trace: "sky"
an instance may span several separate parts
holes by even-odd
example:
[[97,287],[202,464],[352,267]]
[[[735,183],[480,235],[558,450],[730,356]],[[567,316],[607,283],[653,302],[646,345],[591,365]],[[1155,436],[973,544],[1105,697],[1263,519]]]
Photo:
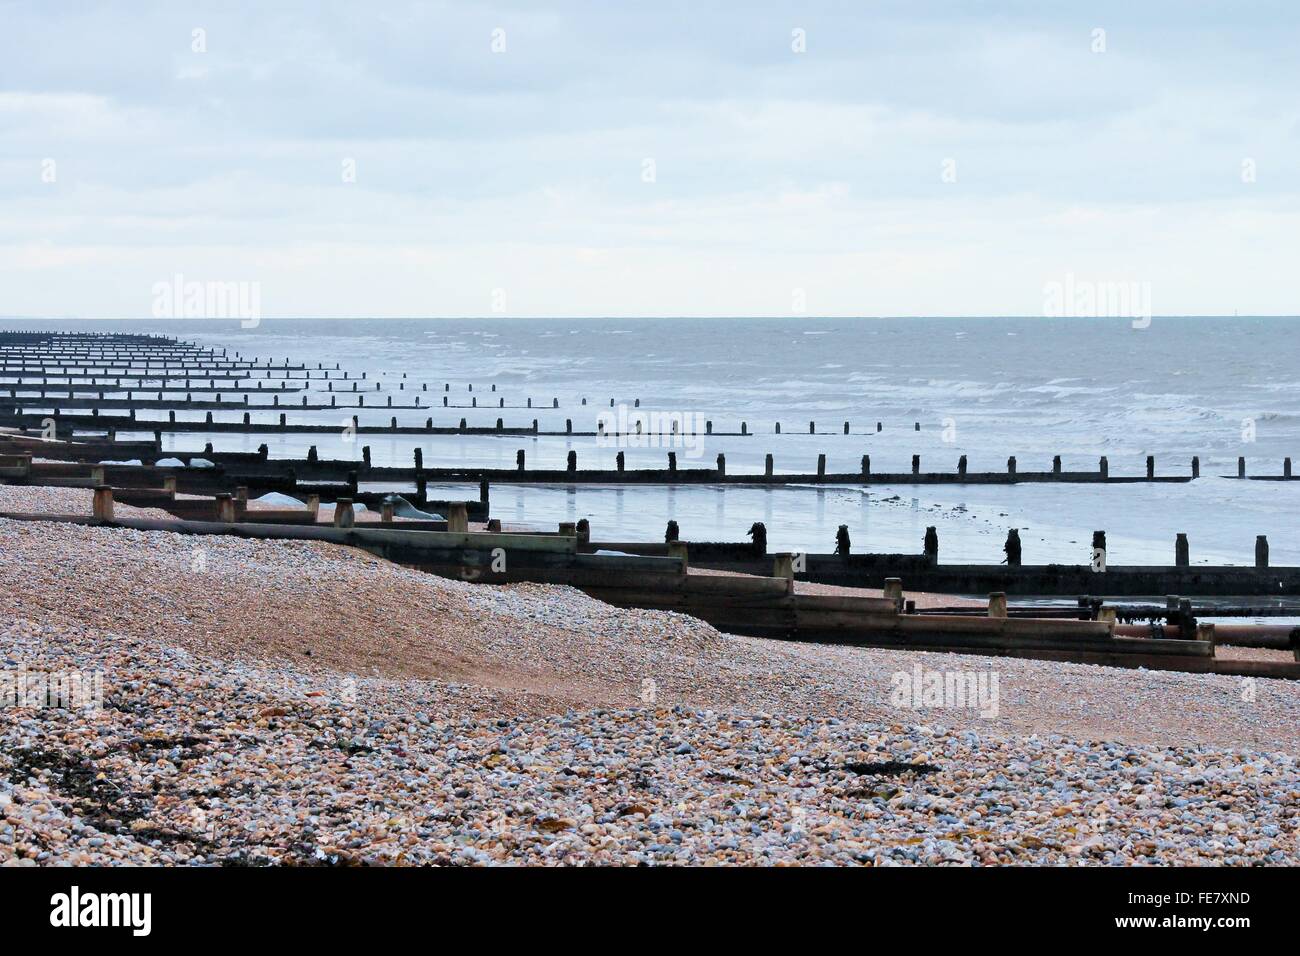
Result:
[[1300,3],[1096,2],[611,3],[189,2],[0,2],[0,316],[145,318],[160,313],[162,284],[244,283],[265,317],[1039,315],[1049,308],[1048,288],[1139,285],[1155,314],[1296,314],[1300,222]]

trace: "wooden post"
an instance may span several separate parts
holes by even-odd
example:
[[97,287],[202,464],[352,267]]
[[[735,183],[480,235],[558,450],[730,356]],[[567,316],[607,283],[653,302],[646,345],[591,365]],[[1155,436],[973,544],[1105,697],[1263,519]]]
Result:
[[246,505],[248,501],[248,486],[237,486],[235,492],[235,500],[240,503]]
[[1147,456],[1146,463],[1146,474],[1148,479],[1153,479],[1155,476],[1155,456]]
[[352,498],[336,498],[333,525],[337,528],[352,528],[355,524],[355,515]]
[[787,552],[773,553],[773,577],[786,579],[789,583],[789,590],[793,589],[794,576],[793,563],[793,555]]
[[826,472],[826,454],[819,454],[817,462],[817,475],[820,477],[824,477]]
[[883,591],[883,597],[894,600],[897,608],[901,610],[904,600],[901,578],[893,577],[885,579]]
[[815,422],[810,420],[809,425],[809,434],[815,434]]
[[1053,474],[1058,475],[1062,474],[1062,462],[1060,454],[1053,457],[1053,464],[1052,468]]
[[468,533],[468,510],[465,502],[449,502],[447,509],[448,532],[463,533]]
[[1103,573],[1106,569],[1106,540],[1104,531],[1094,531],[1092,541],[1091,568],[1094,572]]
[[674,558],[679,558],[682,562],[682,572],[685,573],[689,566],[688,548],[686,543],[679,540],[675,540],[667,543],[667,548],[668,556]]
[[1182,621],[1180,618],[1180,599],[1178,595],[1166,595],[1166,609],[1167,613],[1166,620],[1169,626],[1181,625]]
[[216,494],[217,518],[217,522],[228,523],[234,523],[236,519],[235,505],[234,500],[232,495],[228,493]]
[[1238,457],[1238,478],[1246,478],[1246,465],[1244,457]]
[[557,526],[557,533],[562,536],[576,536],[576,522],[560,522]]
[[1215,624],[1212,622],[1197,622],[1195,639],[1199,641],[1204,641],[1209,643],[1212,647],[1218,644],[1215,629]]
[[105,468],[101,465],[96,465],[91,467],[91,482],[96,485],[101,485],[105,483]]
[[177,477],[174,475],[168,475],[163,478],[163,491],[174,498],[177,491]]
[[937,528],[934,526],[927,527],[923,541],[923,545],[925,557],[933,564],[937,563],[939,548],[939,541],[937,533]]
[[962,454],[959,458],[957,468],[959,476],[965,476],[967,472],[967,456]]
[[912,474],[919,474],[920,470],[920,455],[915,453],[912,457],[912,464],[911,466]]
[[870,455],[863,455],[861,461],[861,473],[864,477],[870,475]]
[[1015,456],[1009,456],[1007,463],[1007,470],[1009,475],[1012,475],[1016,474],[1017,463]]
[[1292,478],[1292,461],[1290,457],[1285,457],[1283,464],[1283,476],[1286,478]]
[[502,528],[500,518],[490,518],[487,523],[486,531],[490,533],[500,533]]
[[1267,569],[1269,566],[1269,545],[1266,535],[1258,535],[1256,538],[1255,553],[1255,565],[1257,569]]
[[577,467],[577,454],[575,450],[569,450],[567,457],[567,471],[571,472],[575,472]]
[[849,433],[849,422],[845,421],[843,425],[843,433],[848,436]]
[[112,521],[114,517],[114,500],[112,486],[100,485],[94,487],[92,501],[92,518],[97,521]]
[[1002,550],[1006,551],[1006,567],[1021,567],[1021,528],[1011,528],[1006,534],[1006,544],[1002,546]]
[[1007,598],[1005,592],[993,592],[988,595],[988,607],[987,616],[991,618],[1007,618]]
[[622,472],[625,470],[625,454],[623,451],[619,451],[616,455],[616,467],[617,471]]
[[308,494],[306,501],[306,507],[311,513],[314,521],[319,516],[320,504],[320,494]]
[[675,473],[677,469],[677,459],[676,452],[670,451],[668,454],[668,468],[669,472]]
[[1102,456],[1099,461],[1099,472],[1102,479],[1108,479],[1108,460],[1106,456]]
[[769,452],[765,458],[765,477],[772,477],[773,473],[773,455]]
[[726,472],[726,467],[725,454],[719,453],[716,460],[716,469],[719,477],[725,476]]
[[1113,607],[1102,606],[1096,610],[1096,621],[1104,623],[1113,628],[1117,621],[1117,609]]
[[1200,477],[1200,465],[1199,456],[1193,456],[1191,463],[1191,477],[1195,479]]
[[1175,544],[1175,567],[1187,567],[1190,565],[1189,554],[1189,543],[1186,533],[1177,533]]

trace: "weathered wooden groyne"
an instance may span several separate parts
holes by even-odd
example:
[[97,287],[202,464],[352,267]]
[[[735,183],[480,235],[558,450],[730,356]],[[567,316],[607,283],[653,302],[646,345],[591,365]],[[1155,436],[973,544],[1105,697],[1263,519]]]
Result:
[[[770,454],[763,474],[727,472],[724,458],[714,468],[679,467],[677,453],[668,452],[666,468],[626,468],[623,453],[616,454],[616,469],[581,469],[576,452],[570,452],[565,469],[528,468],[525,449],[517,450],[515,468],[489,468],[473,466],[425,466],[423,447],[412,448],[412,467],[372,465],[363,445],[363,460],[318,458],[313,451],[304,459],[260,457],[255,466],[245,453],[218,452],[209,447],[197,451],[163,450],[163,429],[157,421],[105,416],[26,416],[22,434],[42,432],[70,441],[68,452],[89,461],[96,455],[121,458],[125,444],[93,440],[96,428],[113,437],[119,432],[154,432],[153,443],[133,443],[132,454],[148,466],[163,458],[203,458],[240,469],[240,476],[250,482],[267,481],[269,487],[288,475],[311,475],[321,480],[341,480],[346,473],[361,468],[367,480],[411,483],[423,481],[480,481],[514,484],[598,485],[643,484],[753,486],[802,485],[891,485],[1059,483],[1185,483],[1200,471],[1194,462],[1191,475],[1155,475],[1153,464],[1145,476],[1112,475],[1104,459],[1097,471],[1042,471],[970,472],[960,463],[954,472],[921,472],[916,460],[912,472],[872,472],[869,460],[856,473],[828,472],[822,455],[814,472],[775,472]],[[470,427],[463,419],[456,426],[354,426],[351,434],[363,436],[516,435],[536,436],[549,434],[581,437],[576,432],[547,433],[536,430],[535,424],[525,429],[506,429],[500,424],[490,427]],[[199,432],[237,434],[275,434],[280,426],[224,422],[211,424],[191,422],[185,426]],[[298,434],[340,434],[339,425],[296,425]],[[1289,458],[1278,475],[1240,474],[1235,477],[1259,480],[1292,480]],[[0,428],[6,423],[0,403]],[[10,453],[19,453],[11,440]]]
[[[1173,565],[1118,565],[1106,562],[1105,533],[1096,531],[1088,563],[1023,565],[1018,536],[1014,531],[1008,536],[1007,558],[996,564],[940,563],[937,529],[928,529],[923,553],[767,553],[762,525],[753,542],[694,542],[682,540],[655,542],[586,540],[583,548],[646,555],[666,555],[675,549],[690,554],[692,563],[698,567],[741,574],[771,574],[773,560],[790,562],[794,579],[815,583],[860,588],[881,588],[901,579],[915,591],[956,594],[985,594],[998,592],[1017,597],[1148,596],[1176,593],[1209,597],[1300,597],[1300,567],[1270,565],[1267,536],[1259,535],[1254,538],[1253,565],[1192,565],[1186,534],[1177,535],[1173,544]],[[679,530],[670,527],[670,538]]]
[[[1300,679],[1300,650],[1296,662],[1225,660],[1217,657],[1214,625],[1200,625],[1175,637],[1128,636],[1120,631],[1112,613],[1089,621],[1010,617],[1003,596],[991,594],[987,613],[930,615],[909,612],[900,590],[888,587],[884,598],[798,594],[788,573],[757,577],[689,574],[687,560],[681,553],[663,557],[585,553],[574,527],[561,534],[509,534],[470,531],[465,527],[434,530],[390,523],[362,528],[354,524],[350,506],[336,507],[332,527],[312,522],[258,523],[238,520],[233,502],[216,499],[217,520],[150,520],[121,517],[114,513],[115,489],[103,485],[95,490],[92,515],[57,516],[2,513],[0,518],[28,521],[61,521],[197,535],[219,534],[261,539],[315,540],[361,548],[386,559],[448,577],[484,583],[523,581],[569,585],[616,606],[673,610],[694,615],[725,631],[779,639],[1071,661],[1104,665]],[[776,571],[788,571],[788,562],[777,561]]]

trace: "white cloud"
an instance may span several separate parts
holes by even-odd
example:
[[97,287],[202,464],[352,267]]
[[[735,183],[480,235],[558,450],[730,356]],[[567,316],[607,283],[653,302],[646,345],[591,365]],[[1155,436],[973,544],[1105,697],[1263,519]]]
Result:
[[[1026,314],[1040,309],[1042,283],[1065,272],[1151,281],[1157,312],[1295,312],[1294,293],[1282,282],[1300,226],[1300,111],[1292,97],[1300,72],[1286,42],[1294,11],[1279,5],[1265,30],[1253,17],[1194,23],[1180,4],[1100,4],[1082,17],[1030,5],[990,22],[960,4],[818,11],[796,18],[781,4],[726,10],[671,3],[638,9],[571,4],[427,5],[376,12],[345,3],[154,7],[128,24],[98,9],[7,8],[0,60],[8,65],[0,112],[0,315],[144,316],[151,284],[177,272],[212,279],[260,279],[266,315],[488,315],[491,288],[508,288],[509,312],[529,315],[788,314],[791,287],[806,288],[809,314]],[[808,53],[790,54],[791,26],[808,29]],[[1107,27],[1108,53],[1089,52],[1090,29]],[[490,52],[490,31],[507,29],[508,53]],[[207,29],[208,53],[189,50],[194,26]],[[57,181],[42,181],[42,159],[57,161]],[[342,181],[342,159],[356,160],[356,183]],[[1241,182],[1242,159],[1256,163],[1257,182]],[[656,161],[656,182],[641,179],[645,157]],[[949,159],[957,182],[940,179]]]

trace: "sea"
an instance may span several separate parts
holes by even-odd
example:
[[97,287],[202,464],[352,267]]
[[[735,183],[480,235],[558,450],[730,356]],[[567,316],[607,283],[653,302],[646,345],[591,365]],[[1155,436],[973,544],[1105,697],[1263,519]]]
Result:
[[[941,561],[998,562],[1008,529],[1019,528],[1025,563],[1088,561],[1093,530],[1106,531],[1110,564],[1172,564],[1176,533],[1188,534],[1192,564],[1253,564],[1256,535],[1267,535],[1274,564],[1300,564],[1300,481],[1239,481],[1235,477],[1241,455],[1250,474],[1281,476],[1285,456],[1300,458],[1300,319],[1293,317],[1156,317],[1150,320],[1061,318],[373,319],[265,319],[247,329],[237,320],[6,322],[8,327],[165,333],[239,355],[330,369],[337,390],[364,374],[365,408],[288,413],[293,420],[338,424],[338,434],[268,436],[188,433],[164,437],[168,449],[252,450],[265,440],[273,457],[302,457],[313,443],[322,457],[359,459],[366,444],[375,464],[409,465],[418,445],[428,466],[513,468],[520,448],[530,466],[563,468],[572,449],[581,468],[612,468],[621,450],[629,468],[664,467],[672,450],[680,468],[711,467],[722,453],[729,473],[761,473],[768,453],[778,473],[813,473],[822,453],[829,472],[857,472],[866,454],[873,472],[909,472],[917,454],[923,471],[950,471],[963,454],[971,471],[1004,471],[1013,455],[1019,471],[1047,471],[1058,454],[1065,470],[1093,470],[1106,455],[1111,475],[1144,475],[1146,456],[1155,455],[1158,475],[1187,475],[1199,455],[1202,477],[1186,484],[860,485],[777,487],[493,484],[492,512],[503,521],[543,528],[587,517],[595,540],[661,539],[669,519],[678,522],[683,540],[742,540],[754,521],[765,522],[772,550],[831,551],[838,525],[848,526],[854,551],[917,552],[930,525],[938,529]],[[343,426],[354,412],[365,423],[435,424],[522,427],[591,431],[620,415],[684,423],[676,438],[630,440],[556,436],[350,436]],[[477,496],[476,485],[430,485],[431,497]],[[392,410],[383,405],[391,394],[396,405],[421,400],[420,409]],[[703,435],[705,420],[718,432],[748,431],[745,435]],[[239,421],[243,411],[234,409],[217,420]],[[166,420],[166,409],[138,415]],[[202,421],[203,411],[177,414]]]

